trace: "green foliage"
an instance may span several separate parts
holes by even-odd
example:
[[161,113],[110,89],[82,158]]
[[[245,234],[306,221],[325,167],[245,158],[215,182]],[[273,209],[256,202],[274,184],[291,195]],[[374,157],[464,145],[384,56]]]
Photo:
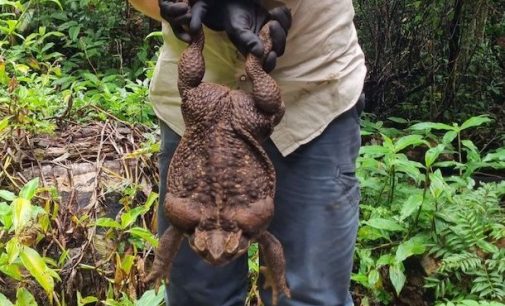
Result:
[[[31,276],[46,293],[45,301],[55,301],[57,305],[62,305],[62,294],[56,291],[57,282],[61,282],[59,272],[69,259],[68,251],[62,248],[60,257],[57,261],[40,253],[37,246],[43,242],[44,237],[53,233],[51,229],[52,221],[57,218],[58,210],[47,206],[42,208],[32,203],[39,189],[39,178],[30,181],[21,188],[18,195],[7,190],[0,190],[0,274],[22,283],[26,277]],[[153,204],[157,201],[157,194],[151,192],[143,205],[133,208],[125,206],[125,210],[118,215],[118,221],[108,218],[99,218],[93,223],[86,222],[86,216],[74,221],[93,230],[94,226],[108,229],[105,240],[111,243],[111,257],[115,264],[114,280],[110,280],[118,287],[129,278],[132,273],[136,273],[139,256],[136,255],[142,250],[148,251],[152,246],[156,246],[157,242],[146,223],[144,216],[151,212]],[[163,290],[156,293],[152,290],[145,292],[138,300],[123,293],[119,304],[114,293],[110,297],[102,302],[107,305],[159,305],[163,298]],[[26,288],[18,288],[15,305],[37,305],[31,293]],[[99,298],[92,296],[82,297],[78,291],[76,298],[78,306],[97,302]],[[8,298],[0,294],[0,305],[9,305]],[[126,192],[123,204],[128,204],[130,195]],[[87,267],[81,264],[82,268],[98,269],[95,267]]]
[[503,239],[505,224],[505,210],[499,204],[505,193],[505,183],[485,184],[476,189],[473,176],[479,169],[505,169],[503,148],[482,157],[479,151],[471,141],[461,139],[462,131],[490,123],[489,117],[477,116],[466,120],[462,125],[425,122],[417,123],[403,131],[384,127],[382,122],[363,121],[363,135],[370,138],[372,144],[363,146],[360,151],[357,173],[362,186],[361,216],[361,226],[358,233],[357,271],[353,276],[353,280],[370,291],[376,300],[386,304],[391,303],[394,298],[387,289],[390,285],[399,296],[407,281],[412,258],[427,258],[436,262],[437,266],[426,279],[426,288],[433,288],[437,299],[477,298],[501,301],[505,299],[504,292],[503,250],[496,246]]
[[465,296],[469,289],[471,295],[479,298],[501,300],[505,300],[505,249],[497,247],[497,242],[505,238],[505,213],[500,204],[500,199],[505,193],[505,183],[494,185],[485,185],[472,192],[456,195],[448,202],[441,203],[439,211],[435,217],[435,225],[438,233],[435,244],[431,251],[436,258],[441,258],[440,265],[435,274],[428,278],[427,287],[435,288],[436,296],[441,297],[459,298]]
[[156,247],[158,243],[151,232],[143,227],[133,226],[137,221],[138,218],[149,212],[153,204],[158,199],[158,195],[154,193],[151,193],[144,205],[136,207],[130,210],[126,210],[117,217],[121,218],[119,222],[110,218],[98,218],[95,222],[96,226],[110,229],[109,232],[109,236],[118,237],[124,237],[125,232],[129,234],[126,238],[128,242],[140,248],[144,248],[144,243],[147,242]]
[[480,300],[479,301],[467,299],[466,299],[454,302],[441,303],[437,303],[436,306],[504,306],[505,304],[498,302],[492,302]]
[[[48,300],[52,301],[54,297],[54,293],[55,281],[60,281],[60,278],[55,269],[50,267],[53,263],[51,259],[41,255],[34,249],[30,246],[35,246],[37,238],[37,232],[33,232],[33,226],[37,223],[41,231],[47,231],[47,224],[44,220],[48,213],[43,209],[37,206],[32,205],[31,201],[36,193],[39,183],[38,178],[27,183],[21,190],[18,197],[9,191],[3,190],[0,193],[0,197],[9,202],[10,205],[5,202],[0,202],[0,238],[6,232],[9,236],[6,242],[0,241],[0,272],[18,281],[22,279],[27,272],[31,275],[46,292]],[[18,291],[18,300],[22,299],[26,301],[34,298],[28,293],[30,292]],[[31,305],[27,301],[24,305]]]
[[138,306],[149,305],[158,306],[164,304],[164,299],[165,291],[160,289],[157,293],[153,290],[149,290],[144,293],[140,299],[135,301],[131,299],[124,293],[122,297],[119,301],[112,299],[108,299],[102,302],[104,305],[111,306]]
[[[115,306],[140,306],[149,305],[156,306],[163,305],[164,301],[164,290],[159,290],[156,294],[155,290],[148,290],[137,300],[133,300],[125,295],[118,301],[112,299],[108,299],[104,301],[101,301],[104,305]],[[1,293],[0,294],[0,305],[5,306],[36,306],[38,305],[33,296],[29,291],[24,288],[18,288],[16,298],[16,303],[14,304]],[[77,292],[77,305],[81,306],[98,303],[99,301],[95,296],[88,296],[83,298],[79,292]]]
[[[17,128],[51,131],[60,120],[76,120],[105,119],[109,114],[130,122],[153,123],[155,116],[147,100],[149,80],[154,64],[153,46],[150,41],[138,40],[138,30],[146,28],[137,22],[117,13],[125,10],[123,1],[86,1],[76,0],[52,1],[4,1],[0,3],[0,11],[5,18],[0,18],[0,114],[9,118],[7,123],[11,130]],[[134,43],[137,47],[128,47],[130,54],[124,54],[123,46]],[[131,27],[135,28],[135,35],[124,32]],[[0,133],[6,121],[2,118]],[[111,53],[115,56],[103,56]]]
[[14,304],[9,301],[5,296],[0,293],[0,305],[11,306],[37,306],[37,304],[34,297],[33,296],[29,291],[24,288],[19,288],[17,289],[16,298],[16,303]]

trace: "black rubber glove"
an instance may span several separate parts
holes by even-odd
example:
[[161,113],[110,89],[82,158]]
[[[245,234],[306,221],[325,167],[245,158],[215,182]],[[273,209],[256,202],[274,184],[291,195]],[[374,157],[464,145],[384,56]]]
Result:
[[264,24],[271,20],[275,21],[270,25],[270,33],[272,41],[272,51],[264,57],[263,67],[267,73],[275,68],[277,57],[284,55],[287,33],[291,25],[291,13],[287,7],[279,7],[268,11],[255,1],[251,0],[228,0],[223,4],[223,27],[232,42],[242,54],[251,53],[259,57],[263,56],[264,48],[259,38],[258,34]]
[[279,7],[268,11],[254,0],[198,0],[193,2],[190,9],[187,4],[173,0],[159,0],[160,14],[170,25],[176,37],[188,43],[191,41],[191,34],[197,33],[202,27],[202,23],[211,29],[218,31],[225,31],[232,42],[243,55],[251,53],[259,57],[263,56],[263,45],[260,40],[258,34],[264,24],[270,20],[274,20],[270,27],[270,31],[272,42],[272,51],[264,57],[263,68],[268,72],[272,71],[276,65],[277,57],[284,55],[287,33],[291,25],[291,15],[288,7]]
[[191,34],[197,33],[202,27],[203,20],[207,14],[214,16],[218,13],[212,9],[218,8],[214,6],[215,0],[198,0],[193,2],[191,8],[185,2],[177,2],[174,0],[159,0],[160,13],[161,17],[169,23],[176,37],[188,43],[191,43]]

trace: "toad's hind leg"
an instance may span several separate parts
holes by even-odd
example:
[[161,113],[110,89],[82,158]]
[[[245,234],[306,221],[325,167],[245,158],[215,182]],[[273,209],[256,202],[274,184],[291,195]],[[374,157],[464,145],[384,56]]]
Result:
[[[246,72],[253,85],[252,94],[257,108],[266,114],[273,115],[275,124],[277,124],[284,114],[285,107],[281,97],[281,95],[279,87],[273,78],[263,70],[261,59],[252,54],[248,54],[245,65],[246,67]],[[264,45],[264,55],[268,54],[272,48],[272,43],[270,37],[270,22],[263,26],[263,27],[259,34],[260,38]]]
[[272,304],[276,305],[278,301],[278,297],[280,293],[284,293],[286,297],[290,298],[291,296],[290,291],[287,285],[285,274],[285,259],[282,247],[280,243],[273,235],[268,232],[264,232],[257,240],[260,247],[260,256],[263,256],[266,266],[261,268],[265,278],[265,287],[271,286],[272,290]]
[[187,98],[187,94],[189,90],[197,87],[201,82],[205,73],[205,65],[204,58],[202,53],[204,45],[204,36],[202,29],[198,34],[194,35],[190,44],[183,52],[179,61],[178,68],[178,87],[182,100],[183,104]]
[[158,282],[163,278],[168,285],[172,264],[174,259],[179,249],[181,243],[184,237],[182,232],[171,225],[163,234],[159,241],[159,245],[155,253],[155,258],[152,269],[152,272],[146,277],[145,282],[149,283],[153,281]]

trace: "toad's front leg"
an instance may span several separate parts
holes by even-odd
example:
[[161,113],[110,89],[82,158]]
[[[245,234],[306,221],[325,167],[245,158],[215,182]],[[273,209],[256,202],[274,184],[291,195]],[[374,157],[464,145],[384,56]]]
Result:
[[155,253],[155,258],[152,269],[152,272],[146,277],[145,282],[148,283],[154,281],[157,283],[163,278],[168,285],[172,264],[174,259],[179,249],[181,243],[184,237],[183,233],[179,230],[172,226],[170,226],[163,234],[159,241],[159,245]]
[[265,277],[265,285],[270,285],[272,289],[272,304],[276,306],[278,299],[279,293],[284,293],[289,299],[291,296],[290,291],[287,285],[285,274],[285,259],[282,247],[280,243],[273,235],[268,232],[264,232],[257,240],[260,247],[260,256],[263,256],[266,264],[266,268],[261,267]]

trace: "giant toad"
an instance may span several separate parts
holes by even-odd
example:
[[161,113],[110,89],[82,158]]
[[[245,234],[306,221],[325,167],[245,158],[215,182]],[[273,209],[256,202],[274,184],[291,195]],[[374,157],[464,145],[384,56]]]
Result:
[[[202,82],[205,70],[203,54],[204,36],[201,31],[192,41],[183,53],[179,62],[178,88],[182,99],[182,111],[186,129],[171,161],[168,176],[168,192],[163,207],[171,225],[161,236],[152,271],[145,281],[165,279],[168,283],[171,265],[182,241],[186,236],[192,249],[213,266],[224,264],[246,253],[251,242],[257,241],[260,247],[260,253],[266,265],[266,273],[273,291],[273,302],[276,303],[279,292],[290,296],[285,277],[285,261],[281,244],[267,229],[274,212],[275,170],[261,144],[271,133],[284,114],[284,106],[277,83],[263,70],[260,59],[250,54],[246,57],[245,70],[252,83],[252,93],[230,89],[221,85]],[[271,48],[268,23],[261,29],[260,36],[267,55]]]

